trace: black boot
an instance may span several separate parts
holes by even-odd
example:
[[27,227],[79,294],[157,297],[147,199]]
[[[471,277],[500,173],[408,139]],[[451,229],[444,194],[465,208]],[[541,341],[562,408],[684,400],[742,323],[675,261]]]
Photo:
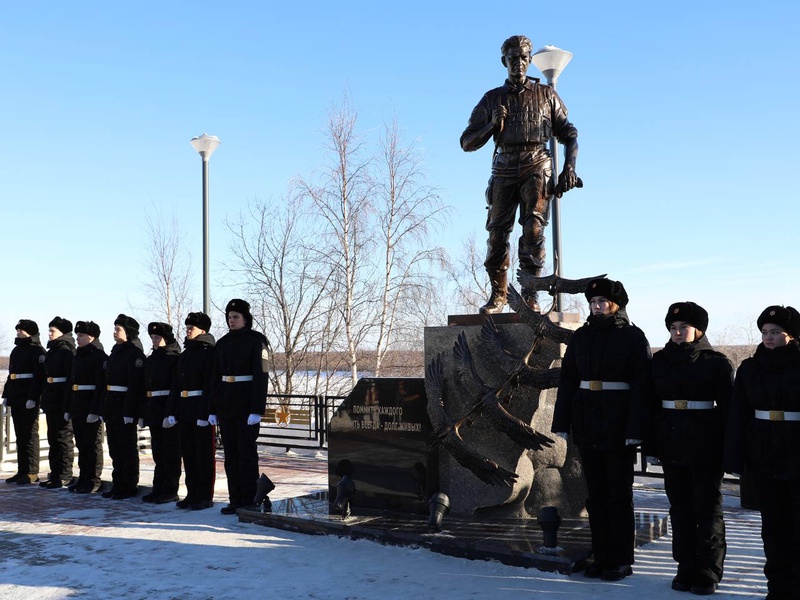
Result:
[[501,312],[507,301],[507,270],[497,271],[487,271],[490,277],[491,291],[490,297],[486,303],[478,311],[483,314],[493,314]]

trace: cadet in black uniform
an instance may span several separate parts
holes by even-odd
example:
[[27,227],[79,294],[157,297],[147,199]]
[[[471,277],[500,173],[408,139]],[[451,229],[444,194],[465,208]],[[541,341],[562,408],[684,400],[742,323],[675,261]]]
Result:
[[41,405],[46,417],[49,449],[48,455],[50,471],[49,480],[41,482],[40,486],[50,489],[57,489],[71,484],[73,477],[74,443],[72,426],[68,419],[64,419],[71,387],[70,379],[72,362],[76,347],[72,331],[72,324],[69,320],[56,316],[49,324],[47,351],[45,362],[45,383],[41,401]]
[[33,320],[23,319],[16,324],[15,346],[10,355],[9,362],[9,374],[2,393],[3,403],[10,408],[16,438],[18,460],[17,473],[6,481],[7,483],[28,484],[38,481],[39,463],[39,431],[38,424],[39,406],[44,380],[45,352],[40,343],[38,326]]
[[585,324],[573,334],[562,361],[561,374],[551,431],[564,437],[571,432],[574,443],[578,446],[588,490],[586,506],[589,515],[594,562],[586,568],[585,575],[609,581],[619,580],[632,573],[635,531],[632,488],[636,446],[642,442],[647,424],[646,420],[650,349],[643,332],[631,324],[625,309],[628,303],[627,293],[620,282],[602,278],[590,282],[585,294],[592,311]]
[[653,387],[651,395],[651,413],[653,417],[653,433],[645,446],[645,453],[659,458],[664,470],[666,492],[670,502],[673,558],[678,562],[677,574],[672,583],[672,589],[703,595],[713,594],[722,578],[726,547],[721,488],[723,473],[722,467],[723,435],[733,389],[733,367],[725,355],[713,349],[705,334],[709,321],[707,311],[692,301],[671,304],[664,320],[671,336],[665,347],[654,355],[651,365]]
[[150,428],[153,458],[155,463],[152,492],[143,496],[142,501],[160,504],[178,501],[177,495],[181,470],[180,434],[168,420],[167,406],[175,370],[180,353],[180,348],[175,339],[171,325],[160,322],[153,322],[148,325],[148,330],[153,346],[152,354],[145,359],[145,374],[146,400],[143,412],[144,423]]
[[180,435],[187,493],[186,497],[176,503],[176,507],[200,510],[212,507],[216,469],[215,448],[215,427],[209,424],[209,412],[208,401],[211,389],[215,339],[208,331],[211,325],[211,319],[203,312],[191,312],[185,320],[187,334],[184,343],[184,350],[179,356],[170,400],[168,421],[176,422]]
[[211,398],[209,421],[212,425],[219,423],[225,455],[224,464],[228,482],[229,504],[221,509],[222,514],[235,514],[238,508],[253,505],[259,473],[256,440],[258,436],[261,416],[266,405],[268,342],[264,335],[252,329],[252,318],[249,304],[243,300],[233,298],[226,307],[226,317],[230,331],[217,342],[215,349],[214,366],[212,381],[214,387]]
[[757,321],[762,339],[753,356],[743,361],[736,373],[733,398],[726,439],[725,471],[741,474],[744,466],[752,477],[757,494],[762,523],[761,531],[766,561],[764,572],[767,579],[769,600],[800,599],[800,345],[800,314],[792,306],[770,306],[763,311]]
[[102,493],[103,498],[124,499],[135,496],[138,491],[139,467],[137,421],[144,398],[144,363],[145,357],[141,343],[138,337],[139,325],[136,320],[121,313],[115,321],[114,334],[115,345],[112,349],[106,364],[105,375],[105,391],[102,403],[102,416],[105,422],[109,451],[113,465],[111,490]]
[[75,326],[78,347],[72,362],[71,393],[64,419],[71,420],[78,452],[79,477],[76,483],[68,487],[69,491],[85,494],[94,493],[100,489],[103,464],[103,424],[100,418],[102,398],[105,390],[104,379],[105,364],[108,358],[99,339],[100,327],[92,321],[78,321]]

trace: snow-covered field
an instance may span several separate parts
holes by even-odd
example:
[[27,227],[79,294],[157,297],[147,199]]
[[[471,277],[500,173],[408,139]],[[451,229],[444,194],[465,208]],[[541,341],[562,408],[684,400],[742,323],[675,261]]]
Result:
[[[298,534],[238,522],[235,516],[222,516],[217,509],[225,500],[225,479],[220,477],[216,487],[217,507],[203,511],[180,511],[172,505],[152,506],[135,499],[115,501],[71,494],[65,490],[48,491],[35,486],[0,485],[0,596],[3,600],[78,599],[192,599],[313,599],[384,600],[388,598],[484,599],[533,597],[539,594],[561,598],[678,598],[682,595],[669,589],[674,572],[669,535],[637,550],[633,576],[616,583],[603,583],[577,574],[570,577],[488,562],[463,560],[416,549],[382,546],[371,542]],[[727,496],[726,501],[729,546],[725,577],[716,598],[760,598],[766,594],[758,514],[738,509],[738,498]],[[294,458],[298,468],[276,478],[278,486],[269,497],[277,499],[325,489],[325,479],[319,462],[326,457],[310,453]],[[649,481],[635,492],[637,506],[664,509],[663,493]],[[152,464],[142,463],[142,482],[152,479]],[[272,459],[266,458],[267,470]]]

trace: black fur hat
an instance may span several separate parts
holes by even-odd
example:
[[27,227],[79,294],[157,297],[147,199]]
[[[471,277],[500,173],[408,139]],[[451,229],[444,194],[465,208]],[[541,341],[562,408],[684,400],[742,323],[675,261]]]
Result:
[[709,317],[707,311],[696,303],[689,301],[672,304],[669,308],[665,318],[665,324],[668,330],[672,322],[679,321],[683,321],[703,332],[707,331],[709,321]]
[[78,321],[75,325],[75,333],[83,333],[95,338],[99,338],[101,332],[99,326],[95,323],[91,321]]
[[227,305],[225,310],[226,318],[230,312],[238,312],[244,316],[246,323],[245,327],[252,327],[252,316],[250,312],[250,304],[244,300],[240,299],[231,299]]
[[160,322],[152,322],[148,324],[148,335],[157,335],[163,338],[166,342],[168,344],[174,343],[175,340],[172,326],[166,323]]
[[598,278],[591,281],[588,285],[585,294],[587,301],[591,301],[591,297],[600,296],[604,297],[620,306],[621,309],[627,306],[629,300],[625,288],[621,282],[605,278]]
[[794,308],[790,306],[782,306],[774,305],[766,308],[758,318],[757,325],[760,331],[766,323],[778,325],[783,328],[788,334],[794,338],[800,338],[800,313]]
[[190,312],[185,320],[185,325],[189,326],[190,325],[207,332],[210,330],[211,324],[211,320],[209,316],[202,312]]
[[32,336],[39,334],[39,329],[37,323],[32,320],[26,319],[20,319],[18,323],[16,324],[15,329],[24,331]]
[[114,325],[122,326],[126,333],[128,339],[139,337],[139,323],[134,319],[124,314],[120,314],[114,322]]
[[62,318],[56,315],[48,325],[48,327],[54,327],[59,330],[62,334],[66,334],[72,332],[73,328],[71,321]]

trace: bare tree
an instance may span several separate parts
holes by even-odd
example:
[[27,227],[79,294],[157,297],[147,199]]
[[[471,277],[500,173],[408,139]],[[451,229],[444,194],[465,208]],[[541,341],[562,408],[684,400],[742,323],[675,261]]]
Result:
[[340,105],[331,106],[323,133],[329,163],[316,178],[310,180],[300,176],[294,181],[296,193],[313,204],[324,223],[320,258],[332,272],[337,295],[333,305],[340,313],[344,327],[345,341],[353,386],[358,380],[358,347],[369,333],[374,317],[374,302],[369,254],[371,250],[370,225],[372,182],[370,175],[370,162],[364,142],[357,132],[357,113],[350,103],[349,97],[345,95]]
[[145,212],[146,255],[143,264],[148,274],[147,278],[141,281],[147,299],[146,305],[135,309],[151,314],[155,320],[160,320],[169,324],[177,331],[188,308],[191,304],[191,255],[186,249],[183,234],[179,227],[177,217],[174,212],[167,219],[159,208],[153,205],[152,209]]
[[473,234],[462,243],[462,251],[455,259],[448,257],[446,264],[446,271],[449,277],[453,297],[457,310],[469,313],[478,312],[479,307],[483,305],[489,295],[489,284],[483,265],[483,256],[478,249],[475,235]]
[[[273,393],[292,394],[297,380],[299,367],[308,363],[310,352],[324,353],[340,333],[339,314],[333,305],[336,294],[336,273],[320,260],[320,254],[313,244],[320,228],[300,197],[277,203],[253,202],[237,222],[227,224],[234,237],[231,249],[236,261],[227,267],[250,300],[254,321],[275,345],[270,383]],[[305,374],[303,384],[308,385],[310,377],[317,380],[313,383],[315,393],[324,383],[319,374]]]
[[746,322],[748,325],[732,325],[725,328],[721,332],[709,337],[713,339],[715,348],[726,354],[736,369],[740,365],[743,360],[753,355],[760,341],[760,334],[757,325],[757,320],[752,314],[748,315],[741,314],[742,322]]
[[422,184],[425,176],[421,158],[414,144],[405,145],[402,141],[396,119],[383,127],[375,177],[375,211],[378,223],[378,232],[382,250],[382,262],[380,274],[380,299],[377,316],[377,331],[374,374],[380,376],[384,359],[393,342],[398,340],[403,331],[420,330],[420,323],[412,315],[420,316],[415,309],[420,303],[425,304],[425,299],[437,297],[431,284],[435,277],[429,267],[442,265],[445,252],[439,247],[429,247],[431,229],[439,225],[447,212],[435,188]]

